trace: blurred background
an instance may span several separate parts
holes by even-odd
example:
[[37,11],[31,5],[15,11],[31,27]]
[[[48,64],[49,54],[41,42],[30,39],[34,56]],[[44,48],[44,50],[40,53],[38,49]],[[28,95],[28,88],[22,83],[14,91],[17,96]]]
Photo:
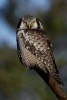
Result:
[[18,58],[16,48],[16,29],[18,21],[18,19],[24,16],[25,15],[29,14],[39,18],[41,21],[44,27],[47,31],[50,37],[54,47],[54,54],[57,65],[60,72],[61,77],[65,84],[66,85],[65,90],[67,93],[67,0],[0,0],[0,100],[58,100],[50,89],[46,84],[35,71],[26,70],[21,64]]

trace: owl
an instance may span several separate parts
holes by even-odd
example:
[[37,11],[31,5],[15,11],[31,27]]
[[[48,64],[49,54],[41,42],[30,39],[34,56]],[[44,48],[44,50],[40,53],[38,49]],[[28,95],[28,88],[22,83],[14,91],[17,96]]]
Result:
[[33,69],[36,67],[37,68],[41,70],[48,75],[49,73],[58,84],[63,85],[63,83],[59,75],[59,72],[56,66],[55,60],[53,54],[53,47],[51,42],[48,36],[41,23],[39,19],[32,16],[24,16],[23,18],[19,19],[19,21],[17,27],[16,37],[17,43],[17,50],[18,56],[21,62],[25,67],[26,65],[26,68]]

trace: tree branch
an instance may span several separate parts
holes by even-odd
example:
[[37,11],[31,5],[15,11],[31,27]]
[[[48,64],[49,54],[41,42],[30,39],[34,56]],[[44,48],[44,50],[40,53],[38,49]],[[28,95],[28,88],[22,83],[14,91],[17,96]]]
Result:
[[59,100],[67,100],[66,94],[65,93],[60,85],[53,79],[51,75],[48,75],[48,74],[44,72],[40,69],[36,67],[33,68],[41,77],[48,85],[54,93]]

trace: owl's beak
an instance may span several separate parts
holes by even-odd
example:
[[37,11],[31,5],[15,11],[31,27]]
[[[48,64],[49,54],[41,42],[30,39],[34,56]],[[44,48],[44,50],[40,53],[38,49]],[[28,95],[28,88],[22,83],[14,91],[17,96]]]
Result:
[[31,25],[29,23],[28,26],[29,30],[31,27]]
[[29,30],[31,27],[29,23],[28,26]]
[[30,23],[27,23],[29,30],[31,27]]

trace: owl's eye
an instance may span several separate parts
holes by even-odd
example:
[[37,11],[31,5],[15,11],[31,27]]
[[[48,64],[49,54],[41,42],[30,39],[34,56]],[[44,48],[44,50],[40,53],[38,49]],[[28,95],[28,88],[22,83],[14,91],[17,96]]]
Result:
[[31,22],[31,29],[37,29],[37,23],[38,22],[35,21]]
[[27,23],[25,21],[21,22],[25,25],[27,25]]
[[31,24],[31,26],[33,26],[35,22],[34,20]]

